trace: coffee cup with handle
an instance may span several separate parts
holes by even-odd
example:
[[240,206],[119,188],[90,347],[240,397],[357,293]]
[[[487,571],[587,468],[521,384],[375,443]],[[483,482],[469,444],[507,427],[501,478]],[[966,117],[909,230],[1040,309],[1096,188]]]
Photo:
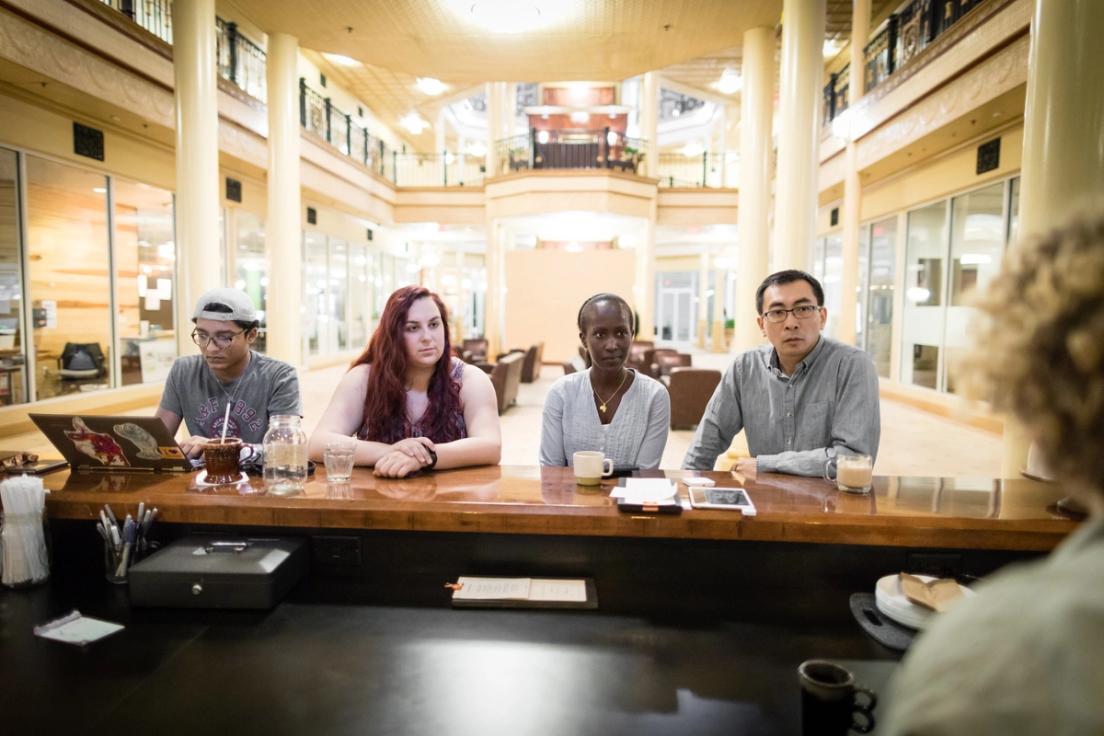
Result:
[[[872,691],[857,685],[853,673],[844,667],[826,660],[813,659],[803,662],[798,668],[799,681],[802,691],[802,736],[844,736],[850,732],[869,733],[875,726],[873,711],[877,704],[877,695]],[[861,695],[867,702],[860,702]]]
[[824,479],[835,482],[838,490],[850,493],[865,494],[871,490],[872,482],[873,458],[865,454],[842,451],[826,461],[824,472]]
[[598,485],[603,477],[610,477],[613,473],[613,460],[604,457],[603,453],[598,451],[580,451],[573,454],[573,468],[577,484],[588,486]]

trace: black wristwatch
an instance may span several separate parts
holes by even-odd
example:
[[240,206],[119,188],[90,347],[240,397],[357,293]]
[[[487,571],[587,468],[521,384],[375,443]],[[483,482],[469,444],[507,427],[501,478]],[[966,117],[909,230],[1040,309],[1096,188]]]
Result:
[[431,448],[426,447],[427,451],[431,457],[431,461],[427,465],[423,466],[423,470],[431,470],[436,466],[438,459],[437,453]]

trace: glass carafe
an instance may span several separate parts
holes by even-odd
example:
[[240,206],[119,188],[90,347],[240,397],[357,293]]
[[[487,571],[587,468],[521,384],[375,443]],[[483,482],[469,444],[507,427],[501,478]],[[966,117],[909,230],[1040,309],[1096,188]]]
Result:
[[269,427],[263,439],[264,453],[264,479],[267,493],[273,495],[292,495],[302,491],[306,480],[308,471],[307,450],[307,438],[301,427],[301,418],[296,415],[276,415],[271,417]]

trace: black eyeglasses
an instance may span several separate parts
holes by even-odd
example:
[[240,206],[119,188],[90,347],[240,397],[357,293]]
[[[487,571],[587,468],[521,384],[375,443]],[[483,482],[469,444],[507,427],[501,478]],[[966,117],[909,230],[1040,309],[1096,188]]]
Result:
[[194,343],[201,348],[207,347],[209,343],[213,342],[218,350],[224,349],[232,343],[235,337],[243,334],[247,331],[245,329],[235,333],[220,333],[215,335],[211,335],[195,330],[191,333],[191,337]]
[[800,305],[791,309],[782,309],[778,308],[769,310],[762,315],[768,322],[775,323],[781,323],[785,321],[789,313],[793,313],[795,318],[801,320],[810,318],[819,311],[821,307],[816,305]]

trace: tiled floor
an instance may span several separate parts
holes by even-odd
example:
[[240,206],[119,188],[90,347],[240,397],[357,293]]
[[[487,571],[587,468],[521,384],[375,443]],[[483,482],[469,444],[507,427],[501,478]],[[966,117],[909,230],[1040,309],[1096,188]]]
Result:
[[[882,436],[875,472],[883,475],[957,476],[998,476],[1000,467],[1001,439],[999,435],[984,431],[889,400],[882,400]],[[502,463],[510,465],[534,465],[537,461],[540,438],[541,408],[549,387],[562,374],[559,366],[545,366],[538,382],[521,385],[517,404],[502,416],[503,452]],[[302,389],[305,409],[304,426],[308,432],[312,430],[329,401],[333,388],[345,370],[344,365],[302,373]],[[30,450],[46,456],[57,456],[56,452],[38,432],[0,438],[0,450]],[[671,431],[661,465],[666,468],[678,468],[693,437],[693,431]],[[695,365],[724,369],[728,356],[715,354],[695,354]],[[128,412],[132,414],[152,414],[155,406]]]

